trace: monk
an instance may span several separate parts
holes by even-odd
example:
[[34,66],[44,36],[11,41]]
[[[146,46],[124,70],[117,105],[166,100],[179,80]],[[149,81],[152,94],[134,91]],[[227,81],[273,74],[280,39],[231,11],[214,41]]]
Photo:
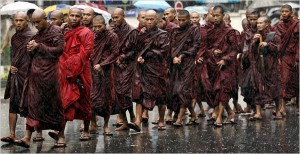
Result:
[[93,9],[89,7],[88,7],[84,9],[82,13],[82,17],[83,17],[82,21],[82,25],[89,28],[90,29],[94,28],[93,27],[92,22],[93,24],[93,18],[95,17],[95,13]]
[[[207,100],[211,106],[216,107],[218,106],[218,110],[216,120],[214,124],[217,128],[222,126],[222,117],[225,106],[228,105],[231,96],[230,94],[233,88],[233,84],[232,80],[234,77],[234,73],[235,69],[233,64],[237,54],[238,47],[236,43],[237,39],[235,32],[231,27],[225,25],[223,20],[224,14],[224,8],[220,6],[214,6],[212,14],[214,21],[214,28],[210,29],[207,34],[208,40],[207,38],[208,44],[208,55],[209,55],[207,68],[209,73],[209,80],[212,86],[212,93]],[[229,119],[234,123],[234,116]]]
[[157,13],[153,10],[148,10],[146,14],[146,29],[144,32],[140,32],[138,38],[138,51],[139,51],[137,60],[136,69],[135,70],[139,77],[134,81],[140,81],[141,91],[139,96],[139,100],[136,105],[136,113],[137,117],[134,123],[129,123],[128,127],[138,132],[141,131],[141,125],[143,107],[149,110],[153,110],[156,104],[158,107],[159,113],[158,130],[165,130],[166,128],[164,124],[164,116],[166,107],[165,102],[166,96],[167,74],[167,67],[166,60],[168,43],[167,32],[161,30],[157,28],[158,19],[157,18]]
[[199,13],[195,12],[192,12],[190,15],[192,23],[195,25],[200,26],[200,17]]
[[[233,104],[236,111],[236,113],[242,113],[244,112],[241,106],[238,102],[238,95],[239,85],[238,87],[239,79],[239,71],[240,65],[239,61],[242,50],[242,41],[239,39],[238,40],[238,53],[235,63],[234,61],[235,69],[235,75],[234,84],[234,88],[232,92],[232,94]],[[224,18],[223,17],[224,22],[227,26],[232,27],[231,25],[231,21],[230,16],[228,13],[225,13]],[[234,29],[236,34],[237,38],[241,38],[240,37],[240,32],[238,30]],[[229,106],[228,106],[229,108],[231,107]]]
[[158,17],[159,19],[159,23],[158,21],[157,27],[168,32],[168,33],[172,31],[176,26],[177,28],[177,24],[176,24],[172,22],[167,21],[165,17],[158,16],[160,17]]
[[246,107],[245,112],[250,112],[251,108],[254,112],[256,110],[254,101],[253,103],[255,95],[255,94],[253,85],[248,81],[252,81],[249,79],[251,76],[250,62],[249,55],[247,54],[251,53],[249,50],[251,42],[253,37],[257,32],[257,24],[258,14],[257,12],[253,12],[249,15],[248,20],[248,24],[250,24],[250,27],[246,28],[242,33],[243,39],[244,39],[242,45],[243,43],[243,48],[241,60],[242,66],[241,64],[242,68],[240,73],[240,77],[239,84],[241,88],[241,94],[244,98],[244,100],[247,104],[247,109]]
[[180,108],[179,114],[177,120],[173,125],[178,127],[182,126],[182,120],[186,110],[189,106],[191,114],[191,120],[185,125],[194,125],[198,124],[196,121],[196,115],[191,105],[193,97],[193,83],[195,67],[194,61],[196,54],[199,49],[200,43],[200,35],[198,26],[193,26],[190,19],[190,15],[187,10],[179,11],[178,16],[179,27],[173,30],[170,35],[170,45],[171,51],[170,56],[172,61],[170,67],[171,79],[170,77],[171,90],[172,94],[171,97],[171,101],[174,107],[173,111],[178,109],[176,108]]
[[[60,82],[62,98],[62,102],[64,110],[64,116],[66,121],[71,121],[75,119],[84,120],[84,128],[83,132],[80,137],[80,140],[83,141],[90,140],[89,127],[90,122],[92,114],[91,111],[91,98],[90,94],[91,90],[91,74],[89,58],[93,50],[94,44],[94,36],[91,30],[88,28],[81,26],[82,15],[80,10],[76,8],[71,8],[69,11],[69,23],[70,29],[65,33],[64,38],[66,43],[66,47],[63,54],[59,59],[60,77]],[[65,142],[64,131],[61,132],[61,137],[58,142]],[[55,133],[49,132],[50,136],[57,140]]]
[[141,10],[138,14],[137,19],[139,23],[137,29],[139,31],[141,31],[145,26],[145,17],[146,11],[145,10]]
[[261,108],[264,103],[268,103],[273,101],[278,102],[279,96],[278,90],[280,89],[280,85],[278,65],[278,58],[280,47],[280,43],[281,41],[279,35],[275,34],[274,32],[270,32],[270,27],[269,23],[270,19],[266,16],[258,18],[257,22],[257,26],[258,32],[253,37],[250,46],[248,55],[250,62],[250,77],[251,81],[247,81],[252,84],[254,94],[254,98],[252,98],[256,107],[256,111],[255,115],[251,116],[248,120],[261,120],[262,118]]
[[64,22],[64,17],[63,13],[59,10],[53,10],[55,11],[51,12],[50,18],[51,24],[56,25],[60,27],[61,27]]
[[[62,131],[65,123],[64,118],[61,98],[59,84],[59,72],[58,61],[65,47],[64,44],[63,35],[59,27],[51,25],[46,21],[46,13],[42,10],[35,10],[32,16],[32,22],[38,31],[38,32],[27,45],[27,49],[28,53],[31,57],[30,66],[25,80],[20,108],[21,115],[26,117],[26,128],[25,137],[20,140],[16,141],[16,145],[28,148],[30,147],[30,143],[31,135],[34,130],[45,130],[50,129],[58,131]],[[66,146],[62,143],[58,142],[53,146]]]
[[112,135],[109,129],[108,125],[110,116],[115,107],[116,107],[115,102],[116,95],[115,94],[114,80],[115,80],[114,70],[114,66],[113,64],[118,56],[118,38],[116,34],[106,28],[105,19],[101,16],[96,16],[93,20],[93,28],[95,36],[95,41],[94,50],[91,56],[92,76],[92,86],[91,90],[92,107],[93,111],[98,115],[102,116],[104,118],[103,135]]
[[6,137],[1,138],[2,142],[14,143],[16,139],[15,131],[16,129],[16,124],[18,116],[17,114],[21,114],[19,109],[25,78],[27,74],[30,62],[30,56],[27,52],[27,48],[26,46],[34,34],[29,28],[28,25],[29,19],[25,12],[18,12],[14,17],[13,21],[16,28],[16,33],[12,36],[11,41],[12,46],[11,55],[11,64],[10,69],[9,76],[7,80],[7,86],[6,86],[4,99],[9,99],[9,121],[10,135]]
[[124,18],[125,18],[124,9],[117,8],[112,12],[112,17],[114,24],[113,32],[115,32],[118,36],[119,42],[119,57],[117,58],[115,71],[116,75],[116,84],[117,104],[120,111],[120,116],[122,120],[122,125],[118,128],[116,128],[117,131],[124,130],[128,129],[127,124],[126,111],[129,110],[130,114],[131,121],[134,121],[135,116],[133,112],[132,93],[133,92],[132,87],[132,80],[134,72],[134,67],[136,56],[136,51],[135,51],[137,39],[137,35],[138,31],[127,23]]
[[177,25],[178,25],[178,20],[176,18],[176,10],[173,8],[171,7],[164,10],[164,16],[166,20],[166,21],[171,22]]
[[281,8],[281,12],[282,22],[279,22],[273,29],[280,35],[282,41],[281,46],[280,55],[279,60],[280,58],[280,69],[281,83],[280,102],[276,106],[276,114],[275,119],[281,119],[286,116],[286,103],[288,99],[289,101],[292,97],[296,97],[299,102],[299,20],[292,19],[292,7],[289,5],[283,5]]

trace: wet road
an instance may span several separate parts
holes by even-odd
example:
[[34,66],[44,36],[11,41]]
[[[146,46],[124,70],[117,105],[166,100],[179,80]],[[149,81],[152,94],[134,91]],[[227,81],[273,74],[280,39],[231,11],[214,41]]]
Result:
[[[150,153],[154,152],[161,153],[187,153],[191,152],[196,153],[215,153],[219,152],[224,153],[275,153],[299,153],[299,118],[295,112],[295,107],[287,107],[288,113],[285,119],[276,121],[272,120],[271,109],[265,110],[263,116],[264,119],[260,122],[253,122],[246,120],[250,115],[237,115],[238,125],[226,125],[221,128],[217,128],[207,123],[206,118],[198,119],[200,125],[196,126],[185,126],[182,128],[176,128],[167,125],[167,130],[163,131],[158,131],[156,125],[151,124],[157,117],[152,115],[157,112],[156,108],[150,113],[150,125],[142,127],[142,132],[138,133],[133,130],[118,132],[114,131],[112,124],[116,122],[116,116],[112,116],[110,124],[110,128],[114,134],[113,136],[103,136],[102,127],[99,127],[99,134],[93,134],[91,141],[79,141],[80,133],[79,131],[80,121],[68,122],[66,130],[66,137],[67,147],[63,148],[53,148],[54,140],[48,136],[47,131],[42,132],[46,140],[42,142],[31,142],[31,147],[27,149],[13,145],[6,144],[1,142],[1,153],[9,153],[13,152],[20,153],[38,153],[42,152],[51,153],[136,153]],[[9,133],[8,123],[8,103],[1,103],[1,138]],[[17,126],[17,138],[23,137],[25,126],[25,120],[20,117]],[[98,125],[103,126],[103,120],[98,121]],[[189,119],[186,115],[185,122]]]

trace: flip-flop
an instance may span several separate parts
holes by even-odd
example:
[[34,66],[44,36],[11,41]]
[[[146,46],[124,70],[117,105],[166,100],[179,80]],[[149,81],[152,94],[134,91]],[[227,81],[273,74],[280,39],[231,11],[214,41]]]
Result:
[[139,126],[138,126],[134,123],[128,123],[128,125],[127,126],[132,129],[133,129],[138,132],[142,131],[141,130]]
[[58,143],[58,142],[54,144],[54,147],[57,148],[62,147],[66,147],[66,143]]
[[52,131],[48,132],[48,135],[52,138],[57,141],[59,139],[58,134],[57,134],[54,132],[50,132]]
[[173,126],[176,127],[183,127],[183,126],[180,122],[180,124],[175,122],[174,124],[173,122]]
[[155,121],[151,123],[157,125],[158,124],[158,120]]
[[34,137],[33,136],[33,140],[32,138],[33,142],[38,142],[46,140],[42,137],[36,137],[38,136]]
[[80,141],[86,141],[91,140],[91,137],[89,136],[80,136],[79,140],[80,138]]
[[113,124],[113,126],[119,127],[123,125],[123,123],[122,122],[118,122],[118,123]]
[[262,119],[263,118],[259,118],[257,117],[253,116],[248,119],[251,121],[261,121]]
[[224,125],[221,123],[214,122],[214,126],[217,127],[222,127]]
[[142,123],[148,123],[148,118],[142,118]]
[[167,119],[169,120],[165,120],[166,124],[168,125],[172,125],[173,124],[173,120],[171,119]]
[[166,126],[158,126],[158,130],[166,130]]
[[103,135],[106,136],[112,136],[114,135],[110,132],[103,132]]
[[187,126],[198,125],[200,124],[194,121],[191,120],[185,124]]
[[19,141],[21,142],[15,142],[14,144],[18,146],[24,147],[25,148],[29,148],[30,146],[31,145],[27,144],[22,140]]
[[10,143],[14,143],[16,141],[14,139],[8,136],[6,137],[1,138],[1,141],[4,142]]
[[89,130],[90,134],[98,134],[100,133],[96,130],[90,130],[90,132]]

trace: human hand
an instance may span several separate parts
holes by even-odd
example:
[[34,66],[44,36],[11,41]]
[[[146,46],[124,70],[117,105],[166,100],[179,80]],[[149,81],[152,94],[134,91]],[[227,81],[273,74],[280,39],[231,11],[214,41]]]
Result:
[[19,70],[15,67],[14,66],[10,66],[10,71],[12,74],[16,74],[18,71]]
[[142,64],[143,64],[145,60],[141,57],[138,57],[137,61]]

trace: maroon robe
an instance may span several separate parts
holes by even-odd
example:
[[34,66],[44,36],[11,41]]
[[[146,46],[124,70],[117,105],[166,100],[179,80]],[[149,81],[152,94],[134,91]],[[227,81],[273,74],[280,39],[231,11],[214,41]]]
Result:
[[[200,43],[200,38],[199,27],[190,24],[183,28],[179,27],[174,29],[170,34],[170,49],[171,47],[170,56],[170,60],[171,65],[170,69],[171,73],[170,84],[172,94],[171,99],[173,105],[172,109],[176,111],[180,106],[187,107],[190,105],[193,98],[193,83],[195,71],[195,57],[199,49]],[[180,64],[173,64],[173,58],[177,57],[182,56],[182,60]]]
[[136,61],[136,55],[135,48],[137,40],[137,35],[138,31],[139,30],[135,29],[125,22],[124,24],[123,24],[119,27],[114,27],[113,30],[117,35],[120,43],[119,44],[119,56],[118,58],[122,65],[123,66],[116,66],[115,70],[116,76],[116,84],[117,104],[119,109],[124,110],[128,109],[128,108],[132,107],[132,93],[134,69]]
[[280,82],[279,78],[278,61],[278,55],[280,48],[280,43],[281,41],[279,36],[275,35],[273,39],[267,41],[266,38],[267,35],[270,31],[268,27],[262,34],[261,33],[263,42],[267,42],[267,47],[263,48],[259,47],[259,39],[251,42],[248,55],[249,55],[250,65],[249,70],[250,68],[250,73],[251,77],[247,79],[252,79],[249,81],[247,81],[253,89],[254,95],[253,99],[255,100],[255,104],[263,104],[268,103],[274,100],[279,98]]
[[280,52],[281,52],[280,58],[281,64],[280,70],[281,80],[281,97],[289,99],[293,97],[299,96],[299,66],[295,66],[300,64],[299,63],[299,21],[297,20],[291,19],[287,21],[279,22],[274,28],[274,29],[280,36],[282,41],[281,46],[282,48]]
[[[223,24],[216,26],[208,31],[208,51],[207,53],[209,58],[207,60],[207,66],[209,81],[212,86],[207,98],[208,104],[213,107],[217,106],[220,102],[224,105],[228,103],[231,97],[231,93],[233,89],[234,84],[233,80],[234,80],[235,69],[233,64],[236,58],[238,47],[237,43],[237,38],[234,30],[228,26],[223,23]],[[217,64],[220,60],[224,60],[226,64],[220,70]],[[214,49],[218,49],[222,51],[221,55],[214,55]]]
[[148,108],[146,109],[152,110],[155,105],[164,104],[166,99],[166,92],[168,79],[167,74],[167,65],[166,60],[168,43],[169,41],[167,36],[167,32],[164,31],[157,28],[153,28],[144,32],[139,33],[138,39],[139,51],[138,55],[142,57],[146,61],[142,64],[138,63],[136,67],[136,72],[139,77],[141,87],[141,91],[139,97],[142,102],[143,107]]
[[178,27],[176,23],[175,25],[175,23],[166,21],[166,25],[164,29],[166,31],[169,33],[170,32],[175,28]]
[[62,56],[60,57],[59,62],[61,77],[60,81],[61,87],[61,91],[63,107],[64,109],[65,119],[70,121],[74,119],[86,120],[90,120],[92,115],[91,110],[91,99],[90,95],[91,89],[91,76],[90,63],[89,59],[93,49],[94,43],[94,36],[92,32],[87,27],[79,26],[74,29],[70,29],[64,36],[64,40],[66,41],[66,48]]
[[201,57],[203,57],[204,61],[203,60],[202,64],[196,63],[196,66],[194,76],[194,90],[193,94],[197,101],[205,101],[206,99],[205,95],[207,94],[206,91],[210,91],[211,87],[211,85],[209,81],[209,76],[208,76],[206,59],[208,59],[207,48],[208,47],[207,40],[207,33],[209,29],[213,28],[213,25],[209,24],[204,24],[206,25],[200,26],[199,30],[200,30],[201,41],[199,50],[196,55],[195,60],[196,61]]
[[[91,96],[92,102],[92,108],[95,113],[101,116],[106,116],[112,114],[117,114],[116,106],[115,102],[116,98],[114,82],[115,78],[114,67],[113,63],[115,62],[119,52],[118,36],[110,30],[106,30],[99,34],[95,34],[94,50],[91,56],[92,78]],[[100,73],[96,72],[93,68],[95,64],[100,64],[103,71]]]
[[35,40],[39,44],[35,50],[30,53],[32,57],[30,67],[25,81],[24,86],[20,108],[21,115],[25,116],[27,119],[26,125],[37,130],[51,129],[56,130],[63,130],[64,123],[64,119],[63,110],[60,91],[59,84],[59,77],[58,60],[64,49],[64,44],[63,35],[59,27],[55,26],[49,25],[49,27],[43,31],[36,34],[31,40]]
[[243,48],[242,52],[241,65],[243,65],[243,68],[241,69],[240,70],[239,84],[241,88],[241,94],[244,98],[244,100],[247,104],[252,105],[254,105],[253,102],[255,96],[257,92],[255,92],[254,88],[251,83],[248,82],[250,81],[254,81],[252,74],[251,76],[250,61],[249,54],[252,53],[248,50],[250,50],[251,42],[252,39],[257,30],[255,27],[255,29],[251,28],[246,28],[242,33]]
[[29,28],[27,28],[21,31],[16,31],[16,33],[12,36],[11,41],[12,46],[11,55],[11,66],[17,67],[18,71],[16,74],[11,74],[9,71],[9,75],[7,81],[5,92],[4,99],[9,99],[10,97],[10,106],[9,113],[19,113],[19,110],[23,87],[26,75],[28,71],[28,69],[30,62],[30,57],[28,53],[27,52],[27,43],[30,41],[34,34]]

